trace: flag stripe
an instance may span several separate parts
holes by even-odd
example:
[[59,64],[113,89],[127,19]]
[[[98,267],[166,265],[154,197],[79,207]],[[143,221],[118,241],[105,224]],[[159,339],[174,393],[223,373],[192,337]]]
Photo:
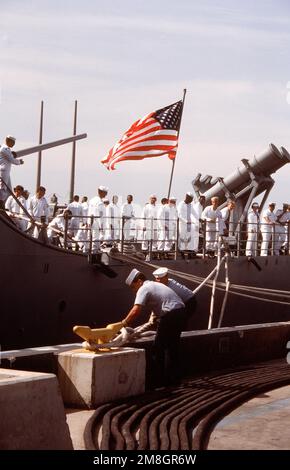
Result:
[[109,162],[108,170],[109,169],[115,169],[116,162],[117,163],[118,163],[122,161],[131,160],[142,160],[146,158],[152,158],[161,156],[169,154],[167,150],[166,152],[158,152],[150,154],[147,152],[139,152],[142,153],[141,157],[138,152],[132,152],[132,155],[126,156],[128,155],[124,155],[117,158],[115,158]]
[[102,159],[102,163],[106,165],[108,169],[114,169],[116,164],[122,161],[129,160],[141,160],[145,158],[150,158],[164,155],[168,155],[172,159],[175,157],[177,148],[178,134],[180,123],[182,108],[183,105],[181,101],[153,112],[138,120],[125,132],[120,140],[111,148],[106,156]]
[[114,147],[114,154],[119,154],[124,151],[125,151],[129,148],[133,147],[134,148],[140,144],[145,145],[149,145],[153,142],[157,145],[164,140],[165,145],[171,145],[171,146],[176,142],[177,138],[177,136],[170,135],[169,136],[167,132],[163,131],[162,130],[163,135],[162,136],[160,132],[158,135],[154,134],[150,137],[146,136],[146,138],[134,139],[130,142],[125,141],[123,144],[118,147]]

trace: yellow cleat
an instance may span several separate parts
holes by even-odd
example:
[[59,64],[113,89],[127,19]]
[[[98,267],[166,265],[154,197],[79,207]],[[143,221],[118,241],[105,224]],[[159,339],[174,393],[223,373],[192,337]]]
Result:
[[106,328],[92,329],[87,326],[78,326],[78,325],[73,328],[74,333],[75,333],[83,339],[87,341],[93,341],[98,344],[103,344],[108,342],[120,331],[123,326],[122,321],[117,323],[109,324]]

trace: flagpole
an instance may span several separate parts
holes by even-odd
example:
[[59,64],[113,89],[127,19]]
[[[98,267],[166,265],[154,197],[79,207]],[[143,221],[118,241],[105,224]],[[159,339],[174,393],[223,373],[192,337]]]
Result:
[[[170,180],[168,192],[168,200],[170,196],[172,183],[174,171],[175,166],[176,154],[175,157],[173,161],[172,162],[172,166]],[[186,94],[187,90],[188,89],[184,89],[183,92],[182,106],[181,115],[180,126],[181,128],[181,123],[183,111],[185,99]],[[180,127],[178,133],[178,139],[179,137],[180,131]]]

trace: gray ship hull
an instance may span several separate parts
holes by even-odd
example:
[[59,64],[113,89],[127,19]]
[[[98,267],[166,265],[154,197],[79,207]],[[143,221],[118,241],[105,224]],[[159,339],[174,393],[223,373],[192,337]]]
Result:
[[[0,341],[2,350],[74,342],[78,339],[72,332],[73,325],[80,324],[99,327],[121,320],[130,307],[134,298],[130,289],[125,286],[124,281],[133,266],[141,269],[138,263],[111,258],[109,269],[98,262],[89,265],[86,255],[64,250],[44,244],[22,233],[3,215],[0,219],[1,298],[1,318]],[[283,290],[289,290],[290,266],[290,256],[256,258],[261,271],[244,257],[229,259],[229,277],[232,284]],[[229,294],[222,326],[230,326],[290,320],[290,307],[281,303],[268,303],[250,298]],[[165,266],[182,273],[186,273],[205,278],[216,265],[216,260],[208,259],[192,259],[194,260],[157,261],[153,264]],[[197,295],[198,306],[188,326],[189,329],[206,329],[208,323],[211,288],[205,286]],[[224,294],[223,290],[217,290],[212,326],[217,326]],[[141,268],[147,275],[151,274],[153,267],[149,265]],[[194,290],[197,284],[187,280],[183,282]],[[222,269],[219,278],[224,283],[224,270]],[[146,319],[149,312],[144,312],[141,321]]]

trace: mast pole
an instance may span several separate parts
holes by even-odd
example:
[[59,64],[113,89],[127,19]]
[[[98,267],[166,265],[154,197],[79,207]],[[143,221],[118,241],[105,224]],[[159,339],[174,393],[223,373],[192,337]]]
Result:
[[[177,154],[176,152],[176,155],[173,161],[172,162],[172,166],[170,180],[168,192],[168,200],[170,196],[172,183],[174,171],[175,166],[175,162]],[[188,89],[184,89],[183,92],[182,104],[181,119],[182,119],[183,110],[184,106],[185,98],[187,90]],[[179,129],[178,134],[178,139],[179,137],[180,131],[180,127]],[[180,122],[180,126],[181,126],[181,120]]]
[[[73,141],[72,151],[71,168],[70,190],[70,192],[69,201],[72,202],[73,200],[74,193],[75,173],[75,168],[76,148],[76,141]],[[73,135],[75,136],[76,135],[77,121],[77,100],[75,100],[74,115]]]
[[[36,191],[39,186],[40,186],[41,182],[41,170],[42,158],[42,154],[41,149],[38,153],[37,171],[36,186]],[[40,124],[39,133],[39,144],[42,144],[43,132],[43,107],[44,103],[45,102],[41,101]]]

